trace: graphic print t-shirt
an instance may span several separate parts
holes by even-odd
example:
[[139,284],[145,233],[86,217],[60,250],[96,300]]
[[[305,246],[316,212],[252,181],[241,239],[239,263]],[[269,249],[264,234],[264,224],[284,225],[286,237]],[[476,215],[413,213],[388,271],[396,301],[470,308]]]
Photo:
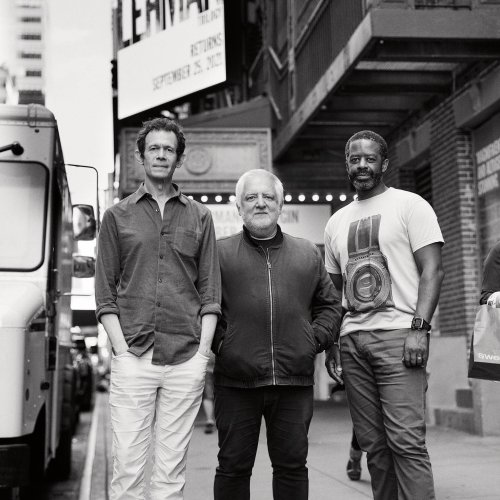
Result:
[[423,198],[411,192],[390,188],[383,193],[367,200],[355,201],[332,215],[325,228],[325,262],[328,273],[343,275],[343,306],[347,311],[342,324],[341,335],[360,330],[388,330],[408,328],[414,315],[418,293],[419,274],[413,254],[417,250],[432,243],[444,241],[433,209]]

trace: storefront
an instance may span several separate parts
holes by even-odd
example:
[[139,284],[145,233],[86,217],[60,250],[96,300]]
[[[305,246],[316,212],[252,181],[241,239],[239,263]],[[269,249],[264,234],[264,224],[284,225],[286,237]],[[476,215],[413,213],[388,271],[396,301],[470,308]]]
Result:
[[474,145],[474,156],[476,164],[477,173],[478,227],[481,250],[481,254],[484,258],[490,249],[500,238],[500,113],[496,113],[473,131]]

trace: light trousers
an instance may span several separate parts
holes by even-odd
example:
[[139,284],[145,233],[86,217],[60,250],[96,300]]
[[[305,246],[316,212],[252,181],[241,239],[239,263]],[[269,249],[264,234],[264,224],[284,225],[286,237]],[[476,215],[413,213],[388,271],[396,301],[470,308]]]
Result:
[[425,395],[427,387],[426,369],[420,367],[408,368],[402,362],[404,342],[409,329],[381,331],[360,331],[341,337],[341,355],[347,398],[356,436],[362,450],[367,451],[367,462],[371,477],[374,500],[435,500],[433,476],[425,441]]
[[110,412],[113,435],[113,474],[110,492],[110,500],[140,500],[146,498],[145,467],[152,443],[153,425],[155,438],[150,490],[150,500],[183,500],[187,452],[195,421],[201,402],[208,358],[198,352],[189,361],[176,365],[159,366],[151,363],[152,349],[140,357],[127,352],[113,358],[111,364]]

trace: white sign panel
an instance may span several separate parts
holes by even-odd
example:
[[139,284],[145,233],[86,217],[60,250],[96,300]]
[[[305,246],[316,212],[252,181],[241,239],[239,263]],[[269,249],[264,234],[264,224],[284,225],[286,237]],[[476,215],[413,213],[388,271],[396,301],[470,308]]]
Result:
[[[316,244],[322,245],[324,240],[324,230],[327,222],[331,215],[331,206],[326,204],[316,205],[285,204],[280,217],[279,222],[282,231],[290,235],[307,239]],[[234,234],[242,230],[242,220],[237,211],[236,205],[232,204],[221,205],[211,204],[205,205],[211,210],[216,234],[217,238]]]
[[[122,119],[145,110],[167,103],[181,97],[225,81],[226,72],[224,17],[224,0],[202,0],[195,2],[184,0],[164,0],[157,2],[161,9],[148,12],[148,3],[144,0],[121,0],[121,29],[122,43],[132,43],[118,52],[117,58],[118,72],[118,118]],[[137,7],[144,3],[142,10]],[[133,43],[139,37],[140,41]]]

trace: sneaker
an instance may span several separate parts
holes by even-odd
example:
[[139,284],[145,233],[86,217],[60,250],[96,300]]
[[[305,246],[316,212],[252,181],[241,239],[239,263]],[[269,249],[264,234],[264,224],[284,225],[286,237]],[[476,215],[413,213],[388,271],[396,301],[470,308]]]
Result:
[[206,423],[205,426],[204,432],[205,434],[209,434],[213,433],[215,429],[215,425],[212,423]]
[[350,457],[346,469],[347,475],[351,481],[358,481],[361,476],[361,461],[362,453],[363,452],[351,449],[350,453]]

